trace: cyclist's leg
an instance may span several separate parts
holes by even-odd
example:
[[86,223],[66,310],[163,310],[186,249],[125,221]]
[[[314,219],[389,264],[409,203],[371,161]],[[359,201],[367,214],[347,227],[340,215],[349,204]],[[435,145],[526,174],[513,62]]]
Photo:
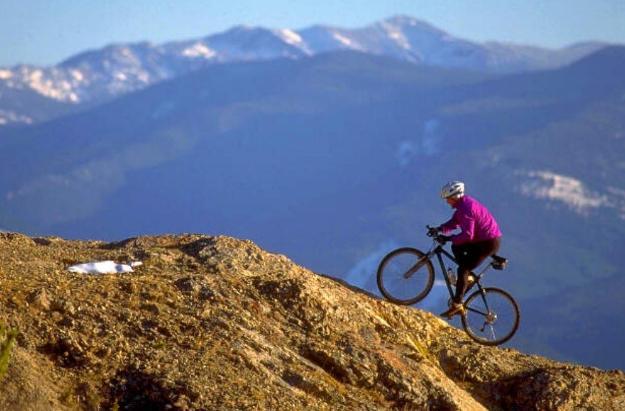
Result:
[[471,244],[463,244],[459,245],[452,245],[452,251],[458,264],[458,276],[456,284],[456,291],[452,299],[453,304],[450,305],[449,309],[442,313],[441,316],[449,318],[455,315],[463,312],[462,298],[466,290],[466,288],[468,273],[470,269],[467,269],[466,261],[467,257],[472,254],[471,249],[474,246]]
[[494,239],[467,244],[467,247],[463,249],[464,253],[460,257],[459,265],[465,266],[468,270],[472,270],[479,266],[487,257],[493,255],[499,250],[501,240],[499,237]]
[[475,253],[475,243],[465,243],[467,244],[456,245],[452,245],[452,251],[458,264],[457,273],[457,280],[455,294],[453,298],[453,303],[461,303],[464,293],[466,292],[468,275],[471,269],[476,267],[472,267]]
[[456,292],[453,300],[457,303],[461,302],[466,290],[468,283],[468,277],[471,271],[477,267],[489,256],[497,252],[500,245],[500,238],[473,243],[465,244],[457,246],[451,246],[458,263],[458,268],[457,273],[458,277],[458,281],[456,285]]

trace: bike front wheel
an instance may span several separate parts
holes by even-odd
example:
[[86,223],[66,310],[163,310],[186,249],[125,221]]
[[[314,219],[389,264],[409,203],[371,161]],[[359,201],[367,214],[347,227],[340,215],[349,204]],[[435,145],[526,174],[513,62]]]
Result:
[[434,269],[430,261],[424,253],[414,248],[400,248],[389,253],[382,260],[377,271],[377,280],[378,286],[383,296],[394,303],[405,305],[409,305],[414,304],[420,301],[429,293],[432,288],[434,280]]
[[480,344],[493,346],[502,344],[510,339],[514,335],[518,328],[520,319],[520,314],[518,306],[516,302],[510,294],[505,291],[498,288],[490,287],[478,290],[471,294],[464,303],[465,312],[462,318],[462,324],[464,329],[471,338]]

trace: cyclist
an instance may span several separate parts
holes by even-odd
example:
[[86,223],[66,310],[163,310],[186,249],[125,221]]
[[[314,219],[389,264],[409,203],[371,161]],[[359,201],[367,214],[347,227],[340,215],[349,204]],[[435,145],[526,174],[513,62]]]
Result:
[[[486,207],[473,198],[465,194],[465,184],[460,181],[451,181],[443,186],[441,190],[441,196],[455,211],[450,220],[436,228],[443,233],[443,237],[452,242],[452,251],[458,263],[456,290],[451,307],[440,315],[448,318],[464,312],[462,300],[467,288],[470,274],[484,259],[498,251],[502,234],[495,219]],[[449,233],[458,228],[462,231],[454,235],[448,236]]]

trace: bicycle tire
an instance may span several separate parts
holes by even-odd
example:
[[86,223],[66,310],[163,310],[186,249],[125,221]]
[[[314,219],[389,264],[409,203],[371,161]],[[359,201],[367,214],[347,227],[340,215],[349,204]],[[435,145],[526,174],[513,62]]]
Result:
[[[502,344],[509,340],[516,332],[519,326],[520,320],[520,313],[518,305],[512,296],[507,292],[501,289],[493,287],[486,287],[472,293],[466,300],[464,304],[465,312],[462,316],[462,324],[465,331],[473,340],[483,345],[494,346]],[[502,326],[498,328],[499,335],[495,334],[494,325],[499,322]],[[487,310],[484,300],[488,303],[489,310]],[[499,315],[506,317],[501,322]],[[482,329],[478,328],[481,321]],[[488,332],[484,331],[488,325]]]
[[[386,299],[397,304],[406,305],[414,304],[426,297],[431,290],[434,282],[434,269],[430,260],[426,260],[419,269],[407,278],[403,275],[426,254],[414,248],[401,248],[388,253],[381,261],[378,267],[377,274],[377,282],[379,290]],[[415,290],[417,294],[413,294]]]

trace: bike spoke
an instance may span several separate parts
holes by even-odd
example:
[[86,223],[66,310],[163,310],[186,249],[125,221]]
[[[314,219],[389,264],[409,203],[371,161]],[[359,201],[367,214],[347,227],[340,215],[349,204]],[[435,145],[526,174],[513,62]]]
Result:
[[466,307],[466,310],[472,312],[476,313],[477,314],[484,315],[482,316],[486,317],[489,315],[485,312],[483,312],[479,310],[472,307]]
[[[470,337],[480,343],[488,345],[498,345],[508,340],[515,332],[518,326],[519,316],[518,308],[511,296],[504,291],[496,288],[485,288],[470,295],[465,303],[466,310],[465,314],[462,318],[463,327]],[[488,309],[481,307],[486,305]],[[473,307],[472,305],[478,306],[478,308]]]

